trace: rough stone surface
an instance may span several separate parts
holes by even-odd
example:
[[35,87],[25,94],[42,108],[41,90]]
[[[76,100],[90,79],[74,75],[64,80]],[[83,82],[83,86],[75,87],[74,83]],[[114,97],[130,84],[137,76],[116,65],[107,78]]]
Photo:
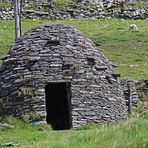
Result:
[[[146,9],[136,9],[132,8],[130,4],[127,3],[123,8],[121,6],[117,6],[120,4],[116,4],[116,2],[110,7],[104,6],[107,4],[100,5],[100,3],[98,4],[93,4],[86,2],[82,3],[78,3],[77,5],[73,4],[68,5],[70,6],[57,8],[56,7],[52,5],[48,5],[40,10],[29,10],[23,9],[22,14],[22,18],[33,19],[47,19],[54,20],[59,19],[57,20],[70,19],[101,19],[111,17],[115,18],[132,19],[144,19],[148,18],[148,10]],[[0,9],[0,19],[4,20],[8,20],[13,19],[14,15],[13,16],[13,11],[8,9],[2,8],[4,9]]]
[[94,44],[81,33],[72,27],[60,24],[56,24],[52,25],[47,25],[34,28],[29,31],[14,44],[6,56],[2,58],[3,62],[0,68],[0,114],[12,114],[16,116],[23,117],[30,114],[30,122],[46,121],[46,117],[45,86],[50,82],[70,82],[72,95],[71,101],[72,105],[72,125],[77,126],[91,121],[99,123],[117,121],[125,117],[127,113],[127,109],[122,89],[121,88],[117,81],[115,73],[110,63],[100,52]]
[[[139,93],[140,99],[140,100],[144,102],[148,102],[148,78],[144,78],[146,79],[139,80],[136,84],[137,92]],[[147,108],[148,108],[148,107],[147,106]]]
[[14,126],[7,123],[0,123],[0,130],[3,129],[10,128],[14,128]]
[[139,102],[139,99],[135,84],[136,83],[133,79],[129,78],[128,78],[121,80],[120,84],[121,84],[124,94],[126,101],[127,107],[129,103],[129,100],[131,100],[132,104],[132,106],[137,106]]

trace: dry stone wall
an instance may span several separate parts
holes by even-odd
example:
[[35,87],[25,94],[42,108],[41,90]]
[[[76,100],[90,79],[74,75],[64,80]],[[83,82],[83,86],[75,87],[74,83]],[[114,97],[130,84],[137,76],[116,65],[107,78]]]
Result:
[[[118,8],[117,9],[112,8],[106,9],[101,7],[101,5],[96,5],[88,3],[80,3],[76,5],[70,5],[66,7],[57,8],[51,5],[49,5],[46,7],[45,7],[44,11],[42,10],[30,10],[24,9],[22,12],[22,18],[35,19],[48,19],[52,20],[61,19],[98,19],[111,17],[115,18],[119,18],[128,19],[128,18],[133,19],[144,19],[148,18],[148,10],[146,9],[134,9],[130,7],[125,7],[124,10],[122,10]],[[14,15],[12,10],[9,10],[2,8],[0,10],[0,19],[6,20],[13,19]]]
[[[147,102],[148,102],[148,78],[144,78],[146,79],[139,80],[136,84],[137,91],[139,95],[140,101]],[[148,107],[147,108],[148,110]]]
[[46,121],[45,85],[51,82],[67,82],[71,83],[71,94],[72,92],[71,103],[72,125],[76,126],[84,124],[88,122],[98,122],[96,123],[114,122],[126,117],[127,109],[122,90],[117,80],[117,75],[114,71],[111,64],[97,48],[94,44],[81,33],[72,27],[55,23],[54,25],[47,25],[34,28],[29,31],[16,42],[5,57],[2,58],[3,62],[0,68],[0,111],[1,115],[10,114],[23,118],[24,116],[29,115],[29,122],[42,122]]
[[136,81],[130,78],[126,78],[122,80],[121,80],[120,84],[121,84],[124,94],[126,100],[126,104],[128,108],[129,113],[131,111],[133,106],[138,106],[139,101],[140,102],[138,94],[136,88]]

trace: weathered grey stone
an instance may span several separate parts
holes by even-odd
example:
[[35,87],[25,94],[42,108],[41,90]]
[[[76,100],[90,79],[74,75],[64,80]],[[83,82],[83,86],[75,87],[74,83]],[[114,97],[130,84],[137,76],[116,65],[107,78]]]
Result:
[[14,126],[7,123],[0,123],[0,129],[10,128],[14,128]]
[[126,101],[126,103],[128,107],[128,111],[131,110],[132,106],[137,106],[139,102],[139,98],[136,90],[135,81],[134,80],[130,78],[127,78],[122,80],[121,79],[121,83],[120,81],[123,90]]
[[[128,19],[126,18],[139,19],[144,19],[148,18],[148,10],[144,9],[139,9],[135,10],[135,8],[132,8],[132,4],[128,2],[121,3],[124,1],[117,2],[116,0],[110,2],[113,4],[108,7],[109,2],[106,1],[102,3],[93,3],[91,4],[87,2],[80,3],[75,5],[70,5],[65,8],[66,7],[60,8],[53,7],[42,11],[31,10],[27,10],[23,9],[22,13],[22,17],[24,18],[35,19],[49,19],[53,20],[57,19],[59,20],[75,18],[76,19],[87,19],[85,18],[96,20],[94,19],[99,19],[112,17],[119,18]],[[0,19],[7,20],[13,19],[14,17],[13,11],[5,9],[0,9]],[[37,38],[42,38],[42,36],[37,36]],[[116,8],[117,6],[117,10]],[[119,8],[120,6],[120,10]]]
[[[46,121],[46,97],[45,86],[49,83],[53,83],[67,82],[71,84],[71,107],[72,125],[75,126],[87,123],[91,121],[99,122],[114,122],[126,117],[127,109],[122,89],[113,76],[114,71],[111,64],[109,62],[100,52],[94,44],[81,33],[72,27],[65,25],[56,24],[52,25],[49,25],[33,28],[18,40],[10,50],[9,55],[4,58],[0,70],[0,102],[4,102],[0,106],[0,111],[1,115],[6,114],[10,114],[22,117],[30,113],[30,118],[29,122],[33,122]],[[12,65],[9,61],[15,61]],[[20,48],[23,43],[24,48]],[[32,43],[27,39],[31,39]],[[42,35],[42,38],[37,38]],[[57,43],[58,40],[61,44]],[[95,74],[94,71],[98,71]]]

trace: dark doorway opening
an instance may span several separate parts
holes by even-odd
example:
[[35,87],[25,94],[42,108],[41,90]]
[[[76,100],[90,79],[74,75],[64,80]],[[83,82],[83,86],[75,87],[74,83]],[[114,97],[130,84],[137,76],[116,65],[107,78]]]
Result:
[[47,123],[51,124],[52,128],[55,130],[61,130],[70,129],[72,127],[71,110],[71,84],[67,82],[68,83],[48,83],[45,88],[46,98],[46,104],[47,118],[46,116]]

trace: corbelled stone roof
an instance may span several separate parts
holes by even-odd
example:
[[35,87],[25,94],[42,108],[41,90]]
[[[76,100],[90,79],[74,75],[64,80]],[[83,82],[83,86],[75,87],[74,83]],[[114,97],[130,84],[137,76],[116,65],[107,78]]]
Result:
[[[83,124],[89,121],[99,122],[107,122],[116,121],[126,116],[126,109],[125,100],[123,96],[123,93],[117,81],[117,76],[108,60],[103,55],[95,45],[81,33],[72,27],[67,25],[57,24],[51,24],[33,28],[29,31],[14,44],[8,53],[3,59],[3,62],[0,69],[0,110],[3,114],[7,113],[22,117],[27,114],[30,114],[30,122],[41,121],[46,121],[46,100],[45,87],[48,83],[53,82],[57,83],[62,82],[69,82],[71,85],[71,106],[72,125],[75,126]],[[36,113],[40,115],[36,116],[35,117]]]

